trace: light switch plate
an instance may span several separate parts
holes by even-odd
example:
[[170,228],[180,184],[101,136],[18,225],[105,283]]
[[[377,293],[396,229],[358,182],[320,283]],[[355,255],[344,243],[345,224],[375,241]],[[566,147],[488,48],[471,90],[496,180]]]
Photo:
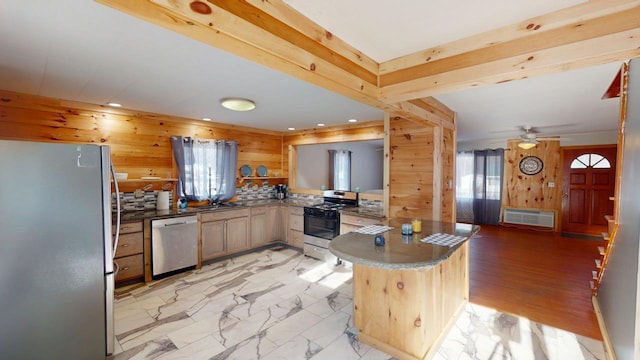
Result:
[[548,187],[551,188],[555,187],[555,182],[548,182]]

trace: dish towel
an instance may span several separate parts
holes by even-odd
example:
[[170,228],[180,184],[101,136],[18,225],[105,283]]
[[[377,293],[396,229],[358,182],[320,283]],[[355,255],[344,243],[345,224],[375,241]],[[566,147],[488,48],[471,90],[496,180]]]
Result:
[[466,237],[447,234],[441,233],[436,233],[419,240],[424,243],[428,243],[437,245],[453,247],[460,242],[466,240]]
[[382,233],[390,230],[394,228],[392,227],[380,225],[368,225],[354,230],[354,232],[365,234],[369,234],[373,235]]

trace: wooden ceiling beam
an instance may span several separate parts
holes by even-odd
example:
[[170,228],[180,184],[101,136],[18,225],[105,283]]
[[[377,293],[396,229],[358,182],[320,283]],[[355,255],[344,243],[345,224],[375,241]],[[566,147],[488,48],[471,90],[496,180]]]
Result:
[[562,28],[580,21],[586,21],[631,9],[638,6],[639,0],[592,0],[584,3],[502,27],[437,46],[381,63],[379,67],[381,76],[428,63],[485,48],[518,40],[534,34]]
[[[95,0],[105,5],[212,46],[298,78],[350,98],[386,111],[394,111],[408,118],[434,126],[448,122],[436,108],[429,110],[410,104],[395,104],[380,100],[378,85],[378,64],[298,13],[279,0],[210,0],[206,1],[174,0]],[[438,104],[446,108],[435,99],[431,99],[430,104]],[[454,126],[451,121],[447,126]],[[433,123],[426,119],[433,119]]]
[[639,43],[636,33],[640,26],[640,1],[618,0],[609,1],[594,0],[587,3],[535,18],[513,25],[491,31],[436,48],[403,57],[380,65],[380,79],[381,99],[389,103],[431,96],[481,85],[492,84],[615,61],[622,61],[639,55],[638,48]]
[[388,105],[378,99],[378,91],[377,84],[372,84],[356,75],[312,54],[305,51],[293,44],[276,36],[269,32],[212,5],[208,5],[212,10],[211,14],[200,14],[192,11],[188,0],[160,0],[156,1],[146,0],[133,1],[127,0],[95,0],[100,3],[159,26],[163,27],[214,47],[273,69],[290,75],[363,103],[380,108]]
[[624,60],[640,56],[640,28],[620,33],[601,37],[554,48],[481,64],[383,87],[381,91],[381,98],[392,103],[457,91],[476,86],[495,84],[547,74],[560,72]]

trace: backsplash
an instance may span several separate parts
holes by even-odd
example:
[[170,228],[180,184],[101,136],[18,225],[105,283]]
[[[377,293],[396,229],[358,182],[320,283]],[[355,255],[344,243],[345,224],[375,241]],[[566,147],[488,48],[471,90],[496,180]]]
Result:
[[382,210],[383,208],[383,201],[379,200],[371,200],[359,199],[359,206],[365,208],[371,209]]
[[[135,192],[120,192],[121,206],[121,211],[125,212],[132,211],[136,211],[155,210],[157,203],[157,195],[159,191],[144,191],[141,196],[137,197]],[[116,202],[115,193],[112,193],[112,211],[116,212]],[[172,192],[169,192],[169,203],[170,207],[174,207],[173,200],[173,196]]]
[[253,200],[258,200],[274,198],[276,197],[275,192],[275,186],[263,185],[261,186],[248,184],[242,187],[236,188],[236,196],[238,201]]

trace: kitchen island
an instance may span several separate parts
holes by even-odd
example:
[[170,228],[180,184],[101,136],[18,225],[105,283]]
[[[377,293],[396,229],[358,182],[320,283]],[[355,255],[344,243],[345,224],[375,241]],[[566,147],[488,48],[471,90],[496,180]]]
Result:
[[[455,320],[468,301],[469,278],[468,259],[468,239],[479,230],[478,226],[462,224],[422,221],[422,232],[404,236],[401,232],[401,224],[412,222],[407,219],[390,219],[383,223],[392,229],[378,228],[385,240],[385,246],[375,246],[374,241],[375,235],[354,231],[338,236],[330,242],[329,250],[339,258],[353,263],[353,317],[359,340],[400,359],[422,359],[431,357],[441,336]],[[436,242],[452,242],[452,245],[439,245],[420,241],[428,237]],[[371,229],[362,228],[365,232]]]

